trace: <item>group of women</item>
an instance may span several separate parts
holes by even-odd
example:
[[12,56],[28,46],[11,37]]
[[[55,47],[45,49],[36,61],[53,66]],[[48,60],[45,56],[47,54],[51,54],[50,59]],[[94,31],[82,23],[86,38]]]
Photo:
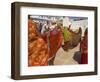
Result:
[[[39,24],[32,20],[33,19],[28,19],[28,66],[42,66],[49,65],[49,61],[53,59],[54,59],[56,53],[58,49],[62,46],[62,42],[65,42],[69,40],[70,42],[71,33],[67,28],[67,32],[65,27],[64,29],[61,24],[59,25],[55,22],[48,22],[48,21],[43,23],[39,23]],[[81,52],[82,50],[81,57],[81,62],[79,63],[83,64],[86,64],[88,60],[86,59],[88,58],[87,55],[87,30],[84,34],[84,38],[82,39],[80,43],[81,45]],[[53,60],[52,63],[53,65]]]

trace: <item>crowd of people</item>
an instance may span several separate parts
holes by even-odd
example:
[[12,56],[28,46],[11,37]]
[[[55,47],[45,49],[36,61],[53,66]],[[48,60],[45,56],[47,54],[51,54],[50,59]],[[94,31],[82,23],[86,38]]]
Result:
[[[48,65],[48,60],[49,60],[55,57],[55,55],[58,49],[63,45],[64,45],[64,50],[69,50],[67,49],[73,48],[79,44],[80,42],[81,48],[81,52],[82,50],[81,57],[81,62],[79,63],[83,64],[87,64],[88,59],[87,52],[86,52],[84,57],[84,53],[87,49],[87,30],[84,34],[84,36],[83,40],[81,36],[82,32],[81,28],[79,28],[77,33],[73,31],[70,29],[71,25],[68,26],[70,27],[63,27],[62,22],[60,21],[44,20],[39,20],[29,19],[28,24],[28,31],[29,29],[28,36],[28,47],[29,45],[28,54],[29,55],[28,58],[29,60],[28,65],[31,66],[44,65],[42,66],[47,65]],[[83,44],[84,46],[85,44],[85,50],[84,48]],[[42,46],[44,45],[45,47]],[[35,42],[37,43],[34,43]]]

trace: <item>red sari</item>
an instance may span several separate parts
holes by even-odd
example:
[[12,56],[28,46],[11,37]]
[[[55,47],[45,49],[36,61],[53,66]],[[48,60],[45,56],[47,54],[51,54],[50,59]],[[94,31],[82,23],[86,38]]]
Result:
[[61,29],[58,29],[56,28],[51,31],[50,32],[50,51],[49,58],[53,57],[53,55],[54,57],[57,51],[61,46],[62,42],[62,33]]
[[80,44],[81,44],[81,64],[88,64],[88,38],[87,33],[85,33],[83,39]]

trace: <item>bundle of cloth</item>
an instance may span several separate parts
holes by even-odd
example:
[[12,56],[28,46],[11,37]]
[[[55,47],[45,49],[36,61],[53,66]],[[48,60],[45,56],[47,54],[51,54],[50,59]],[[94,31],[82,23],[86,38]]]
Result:
[[63,46],[64,50],[68,51],[66,50],[71,49],[72,49],[78,45],[81,41],[82,31],[81,26],[78,30],[78,32],[75,32],[70,29],[71,28],[66,27],[65,26],[63,30],[64,44]]

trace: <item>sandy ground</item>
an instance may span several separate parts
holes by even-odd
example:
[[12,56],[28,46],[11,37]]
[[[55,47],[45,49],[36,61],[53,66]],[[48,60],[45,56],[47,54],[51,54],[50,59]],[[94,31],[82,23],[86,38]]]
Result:
[[70,65],[75,64],[79,64],[80,58],[80,51],[79,53],[80,44],[77,44],[79,45],[72,49],[67,50],[69,51],[64,51],[62,47],[60,48],[59,49],[56,54],[55,60],[54,61],[54,65],[68,65],[72,64]]

